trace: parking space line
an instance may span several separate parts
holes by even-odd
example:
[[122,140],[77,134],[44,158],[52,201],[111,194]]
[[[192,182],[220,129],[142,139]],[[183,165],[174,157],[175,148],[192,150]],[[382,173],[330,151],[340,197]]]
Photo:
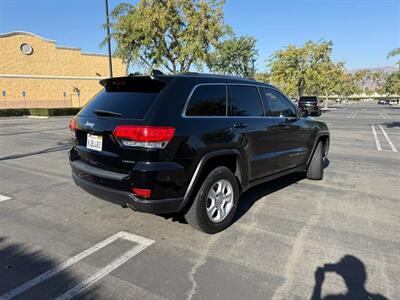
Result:
[[385,119],[392,119],[385,113],[379,112],[381,113],[379,113],[382,118]]
[[379,139],[378,139],[376,131],[374,125],[371,125],[372,130],[376,145],[378,151],[382,151],[382,149]]
[[393,152],[398,152],[398,151],[390,139],[386,132],[380,124],[379,126],[382,132],[389,144]]
[[[0,296],[0,300],[6,300],[11,299],[46,280],[52,277],[85,258],[119,239],[124,239],[133,242],[140,244],[134,248],[118,258],[104,268],[95,273],[66,293],[64,294],[65,296],[69,292],[74,295],[76,295],[85,288],[97,281],[138,253],[155,242],[155,241],[139,236],[126,232],[121,231],[115,234],[84,251],[78,254],[57,266],[40,275],[10,291],[5,294]],[[84,286],[81,285],[86,282]],[[110,271],[105,274],[109,269]],[[64,299],[70,299],[69,297]]]
[[6,196],[0,194],[0,202],[7,201],[7,200],[11,200],[13,198]]
[[57,300],[67,300],[71,299],[93,284],[98,281],[117,268],[146,248],[148,246],[139,245],[128,251],[103,268],[99,270],[87,278],[83,281],[72,288],[60,296],[55,299]]
[[350,113],[347,117],[349,119],[353,119],[357,116],[358,112],[354,112]]

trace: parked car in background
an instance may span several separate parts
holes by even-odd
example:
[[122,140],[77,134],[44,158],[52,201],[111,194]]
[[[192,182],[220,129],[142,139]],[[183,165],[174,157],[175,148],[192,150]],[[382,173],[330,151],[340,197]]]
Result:
[[105,79],[100,82],[105,88],[91,100],[71,121],[70,126],[73,136],[73,146],[69,153],[72,176],[77,185],[100,198],[121,204],[138,211],[158,214],[169,213],[181,213],[192,227],[208,233],[215,233],[229,226],[234,217],[238,204],[240,194],[251,187],[293,172],[304,172],[309,179],[322,180],[325,159],[329,146],[329,130],[324,122],[302,117],[299,109],[277,88],[268,84],[236,77],[204,74],[188,74],[162,75],[157,73],[150,76],[133,76]]
[[301,96],[298,102],[298,106],[301,110],[303,114],[304,115],[309,116],[307,115],[314,116],[319,116],[321,115],[321,111],[318,98],[315,96]]
[[379,101],[378,99],[378,104],[383,105],[388,105],[389,104],[389,100],[384,99],[380,99]]

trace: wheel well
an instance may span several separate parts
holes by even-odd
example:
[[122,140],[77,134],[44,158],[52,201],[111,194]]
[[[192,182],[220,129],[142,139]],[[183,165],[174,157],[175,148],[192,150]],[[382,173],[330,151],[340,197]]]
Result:
[[196,183],[192,190],[191,197],[193,199],[197,193],[200,187],[210,172],[217,167],[224,166],[231,170],[237,179],[240,191],[241,191],[241,171],[239,163],[238,154],[224,154],[222,155],[218,155],[210,158],[206,162],[202,168],[200,173],[197,178]]

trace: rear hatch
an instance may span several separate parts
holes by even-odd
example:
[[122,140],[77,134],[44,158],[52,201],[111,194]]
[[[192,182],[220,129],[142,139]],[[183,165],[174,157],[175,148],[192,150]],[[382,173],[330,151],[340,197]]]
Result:
[[100,82],[105,88],[96,95],[74,118],[71,122],[75,136],[75,148],[77,156],[75,159],[80,159],[84,162],[94,166],[112,171],[121,172],[129,172],[137,160],[152,160],[152,150],[134,145],[124,145],[123,140],[116,137],[115,131],[118,126],[128,126],[133,127],[138,126],[142,126],[147,113],[160,95],[165,87],[167,82],[149,77],[123,77],[104,80]]
[[300,108],[305,107],[303,108],[310,107],[317,107],[318,105],[318,101],[317,97],[309,96],[311,97],[300,97],[298,105]]

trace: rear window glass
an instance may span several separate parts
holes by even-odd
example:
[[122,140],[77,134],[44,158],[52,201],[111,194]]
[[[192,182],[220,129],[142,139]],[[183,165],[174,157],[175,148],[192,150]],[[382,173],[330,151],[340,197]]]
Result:
[[300,97],[299,102],[315,102],[319,101],[317,99],[317,97]]
[[226,85],[203,85],[197,87],[191,97],[186,112],[187,116],[226,116]]
[[97,110],[110,112],[115,114],[122,118],[143,119],[163,87],[162,85],[156,85],[148,81],[140,80],[135,80],[134,83],[131,79],[130,82],[123,82],[116,85],[107,86],[105,89],[100,92],[82,109],[79,115],[84,116],[96,116],[95,110]]

